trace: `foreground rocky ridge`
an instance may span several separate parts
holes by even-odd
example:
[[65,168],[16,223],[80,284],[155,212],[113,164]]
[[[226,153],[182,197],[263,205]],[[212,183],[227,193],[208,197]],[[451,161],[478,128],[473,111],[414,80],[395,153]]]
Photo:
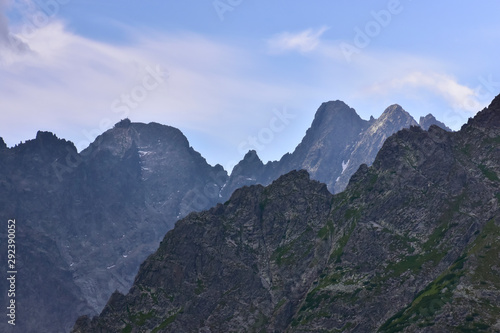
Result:
[[323,184],[310,180],[306,171],[290,172],[267,187],[253,186],[236,191],[229,201],[204,212],[190,214],[165,236],[158,250],[143,263],[132,288],[126,296],[115,292],[99,317],[78,319],[73,332],[229,332],[233,331],[300,332],[373,332],[445,332],[500,331],[500,281],[498,277],[500,248],[498,241],[500,234],[500,96],[488,108],[482,111],[458,132],[450,133],[432,125],[427,132],[417,127],[400,131],[386,140],[372,166],[362,165],[352,178],[345,191],[332,196]]

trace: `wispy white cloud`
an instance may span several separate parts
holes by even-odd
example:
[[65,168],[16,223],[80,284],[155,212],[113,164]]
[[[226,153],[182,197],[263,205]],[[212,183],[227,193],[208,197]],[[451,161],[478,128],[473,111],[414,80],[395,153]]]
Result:
[[290,51],[297,51],[303,53],[307,53],[315,50],[320,44],[320,38],[329,28],[325,26],[317,29],[310,28],[306,30],[297,33],[285,32],[276,35],[271,38],[267,41],[270,52],[275,53],[280,53]]
[[[304,55],[315,60],[306,64],[310,72],[314,72],[315,82],[318,91],[330,91],[330,95],[325,95],[325,99],[332,97],[342,99],[354,107],[366,118],[371,115],[378,116],[389,104],[398,103],[412,112],[414,116],[422,115],[431,112],[437,117],[457,129],[473,114],[486,106],[489,100],[479,93],[477,87],[480,81],[462,82],[449,73],[456,73],[456,68],[451,68],[447,62],[431,56],[388,49],[372,48],[365,48],[351,61],[347,61],[340,47],[343,41],[321,38],[320,30],[314,33],[311,29],[294,35],[286,33],[275,36],[268,45],[271,50],[283,52],[287,50],[300,51]],[[309,40],[309,43],[291,42],[295,40]]]
[[[261,48],[275,54],[256,51],[257,45],[240,43],[236,47],[229,41],[194,33],[151,31],[123,26],[119,27],[127,38],[119,44],[100,42],[72,33],[55,15],[45,24],[41,25],[28,37],[18,34],[33,52],[17,53],[11,52],[9,62],[0,63],[0,133],[10,145],[32,137],[38,129],[50,130],[65,138],[73,140],[80,149],[94,136],[102,132],[127,115],[134,121],[150,122],[155,121],[181,128],[196,145],[196,134],[210,150],[235,156],[239,142],[257,133],[269,123],[273,108],[285,107],[297,110],[297,119],[287,130],[295,130],[287,141],[289,151],[300,140],[311,120],[318,105],[326,100],[341,99],[355,108],[365,118],[379,114],[390,104],[399,103],[411,112],[431,112],[427,106],[444,101],[431,111],[445,122],[447,117],[435,113],[442,109],[459,109],[463,117],[457,118],[458,127],[471,112],[479,110],[475,93],[462,81],[453,78],[443,62],[414,54],[397,53],[392,50],[366,48],[348,64],[339,47],[341,41],[328,39],[326,35],[327,27],[280,33],[260,44]],[[147,67],[156,68],[157,64],[169,74],[167,79],[127,112],[116,112],[116,101],[134,92],[148,74]],[[291,67],[289,62],[282,62],[277,53],[296,52],[307,61],[298,61]],[[279,158],[286,150],[268,146],[264,153],[271,158]],[[0,29],[11,35],[22,30],[4,24]],[[420,101],[429,102],[423,108]],[[0,0],[4,6],[7,0]]]
[[476,113],[482,104],[478,99],[475,91],[471,88],[459,83],[456,79],[446,74],[433,72],[412,72],[407,74],[387,81],[374,84],[369,87],[368,91],[374,94],[392,94],[406,91],[414,93],[419,89],[424,89],[447,101],[452,108]]
[[352,61],[347,61],[340,47],[342,40],[320,39],[326,28],[315,30],[310,29],[296,34],[286,33],[279,34],[268,41],[268,48],[274,52],[297,51],[314,57],[314,64],[318,82],[321,81],[327,87],[332,85],[334,93],[348,100],[382,100],[381,96],[387,96],[394,99],[391,103],[395,103],[401,96],[405,96],[404,101],[414,101],[425,100],[429,102],[441,100],[445,103],[435,103],[455,111],[463,113],[465,118],[485,106],[485,101],[481,99],[477,91],[465,84],[461,83],[447,71],[447,64],[437,59],[422,55],[406,53],[394,50],[365,49]]
[[[154,121],[201,133],[209,132],[228,145],[234,142],[236,154],[239,137],[243,138],[267,121],[266,116],[272,112],[272,108],[282,106],[275,101],[285,101],[295,94],[293,90],[258,78],[254,74],[257,61],[246,51],[196,34],[182,33],[174,34],[136,31],[130,34],[130,42],[119,44],[99,42],[71,33],[62,22],[54,19],[48,24],[38,29],[29,40],[29,47],[34,51],[21,57],[17,55],[11,62],[0,65],[0,133],[10,145],[34,137],[36,130],[41,129],[54,131],[61,137],[72,139],[80,150],[96,136],[126,116],[135,121],[149,122]],[[148,74],[147,67],[155,69],[159,65],[168,75],[165,81],[132,107],[116,107],[125,95],[131,95]]]

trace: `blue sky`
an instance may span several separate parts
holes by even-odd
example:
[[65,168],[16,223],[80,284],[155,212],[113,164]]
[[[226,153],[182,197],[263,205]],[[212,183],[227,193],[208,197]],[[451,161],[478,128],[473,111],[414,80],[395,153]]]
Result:
[[416,118],[431,113],[456,130],[500,92],[500,22],[497,18],[500,8],[498,1],[467,3],[400,0],[360,2],[336,1],[317,1],[209,0],[159,1],[0,0],[0,135],[11,146],[34,137],[38,129],[52,131],[60,137],[73,141],[79,149],[85,148],[94,137],[126,116],[133,121],[162,123],[180,128],[195,148],[212,164],[219,163],[229,170],[250,149],[256,149],[264,161],[278,159],[297,145],[312,121],[316,110],[322,102],[340,99],[355,109],[362,118],[378,117],[388,105],[398,103]]

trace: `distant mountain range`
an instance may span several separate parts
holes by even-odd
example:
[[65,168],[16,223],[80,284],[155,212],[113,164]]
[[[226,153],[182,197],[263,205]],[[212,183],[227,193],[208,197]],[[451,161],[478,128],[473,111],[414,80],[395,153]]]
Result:
[[[317,111],[313,122],[302,141],[291,154],[286,154],[278,161],[268,162],[265,166],[254,151],[250,151],[239,164],[235,166],[226,185],[221,192],[223,199],[228,199],[235,189],[248,185],[258,184],[267,185],[280,176],[292,170],[307,170],[313,179],[324,182],[332,193],[343,192],[351,177],[361,164],[372,165],[377,153],[387,138],[401,129],[419,125],[412,117],[398,105],[389,106],[377,120],[372,117],[369,121],[361,119],[356,111],[341,101],[332,101],[322,104]],[[426,130],[432,125],[436,125],[448,131],[450,129],[430,115],[420,118],[420,126]]]
[[[26,332],[68,332],[79,315],[99,313],[115,290],[125,294],[131,287],[140,264],[155,251],[166,232],[173,228],[176,221],[193,211],[202,211],[227,200],[236,189],[245,185],[262,184],[266,185],[292,170],[306,169],[312,178],[325,182],[331,192],[340,192],[345,188],[350,178],[362,163],[371,164],[385,140],[400,129],[418,125],[413,118],[398,105],[391,106],[377,119],[363,120],[342,101],[323,103],[304,138],[292,154],[286,154],[277,162],[262,163],[254,151],[250,151],[229,176],[220,165],[210,166],[203,157],[190,146],[187,139],[178,129],[154,123],[144,124],[123,120],[97,138],[87,149],[78,153],[73,143],[58,138],[50,132],[38,132],[34,139],[9,149],[0,137],[0,206],[5,219],[15,218],[18,222],[18,263],[20,288],[17,295],[19,320],[16,330]],[[434,123],[446,127],[430,115],[420,120],[420,124],[424,129]],[[0,325],[0,331],[7,332],[12,328],[3,321]],[[0,278],[0,288],[6,290],[8,280]],[[0,260],[6,261],[6,253],[0,251]],[[7,304],[7,295],[2,294],[2,303]],[[1,237],[3,243],[7,237],[5,233]]]
[[[158,250],[142,264],[131,289],[127,294],[115,292],[100,315],[94,318],[82,317],[76,323],[73,333],[107,332],[500,332],[500,144],[500,95],[457,132],[449,132],[432,125],[427,132],[417,125],[401,130],[385,140],[371,167],[363,163],[352,176],[344,192],[332,195],[325,184],[312,180],[306,171],[291,171],[268,186],[256,185],[236,190],[228,201],[203,212],[188,215],[166,234]],[[407,114],[398,106],[390,106],[379,121],[361,122],[352,132],[344,130],[342,138],[355,133],[360,137],[371,137],[383,141],[384,135],[376,131],[382,127],[392,129],[408,122]],[[322,122],[316,121],[290,159],[316,139]],[[371,154],[371,150],[346,139],[351,157]],[[323,105],[320,110],[334,110],[349,113],[339,102]],[[240,167],[257,165],[250,153]],[[309,160],[309,166],[322,165],[320,158]],[[319,111],[316,120],[327,115]],[[347,155],[342,156],[345,171]],[[342,167],[332,163],[334,171]],[[321,151],[322,146],[309,146]]]

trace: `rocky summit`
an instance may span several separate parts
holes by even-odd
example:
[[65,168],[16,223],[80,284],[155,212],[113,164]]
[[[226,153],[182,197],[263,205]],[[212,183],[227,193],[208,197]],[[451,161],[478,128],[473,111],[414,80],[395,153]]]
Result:
[[[179,129],[154,123],[147,124],[131,123],[127,118],[101,135],[85,150],[79,153],[71,142],[60,139],[50,132],[38,132],[36,138],[9,149],[0,140],[0,208],[5,219],[16,219],[18,248],[16,258],[19,273],[17,279],[18,291],[16,295],[18,321],[15,328],[15,332],[68,332],[78,317],[84,313],[91,315],[99,313],[114,290],[129,291],[141,262],[157,248],[165,233],[173,227],[175,221],[193,211],[209,208],[217,202],[220,188],[227,178],[226,172],[219,166],[211,167],[190,145]],[[11,327],[6,321],[0,321],[0,332],[10,332]],[[0,284],[1,290],[8,290],[7,280],[2,278]],[[7,251],[0,251],[0,259],[7,264]],[[8,304],[7,293],[1,293],[2,304]],[[6,244],[8,234],[4,233],[2,237]]]
[[[401,129],[419,125],[400,105],[389,106],[378,119],[372,117],[368,121],[360,118],[356,111],[343,102],[338,100],[324,103],[320,106],[311,125],[300,144],[296,148],[293,153],[287,153],[280,160],[263,164],[255,151],[250,151],[234,169],[221,192],[221,197],[226,201],[234,190],[241,187],[256,184],[267,185],[280,176],[293,170],[307,170],[313,179],[324,182],[332,193],[338,193],[344,190],[348,183],[350,178],[361,164],[371,165],[386,139]],[[428,115],[420,121],[420,126],[426,130],[432,125],[436,125],[444,129],[449,130],[444,124],[436,120],[434,116]]]
[[255,151],[251,152],[236,166],[231,174],[227,184],[221,193],[223,199],[228,199],[235,189],[245,185],[259,184],[267,185],[280,176],[293,170],[306,169],[314,179],[320,180],[332,186],[343,169],[343,163],[348,161],[348,149],[357,139],[360,133],[366,130],[371,123],[360,118],[356,111],[343,102],[338,100],[324,103],[318,108],[313,121],[301,142],[296,148],[292,154],[287,153],[278,161],[262,164]]
[[413,126],[418,126],[413,117],[400,106],[396,104],[388,107],[379,118],[373,121],[371,125],[364,132],[360,134],[356,141],[351,146],[346,149],[346,160],[342,162],[342,171],[336,179],[334,183],[331,183],[330,188],[334,187],[332,192],[337,193],[343,191],[347,185],[351,177],[362,164],[371,165],[386,139],[399,130]]
[[[350,179],[345,191],[332,196],[325,185],[311,179],[306,171],[292,171],[267,186],[256,185],[236,190],[228,201],[203,212],[189,214],[167,233],[158,250],[142,264],[131,289],[127,294],[115,292],[98,318],[81,317],[73,328],[74,333],[89,332],[500,332],[500,209],[500,96],[457,132],[449,132],[431,125],[428,132],[417,126],[401,130],[385,140],[371,167],[363,163]],[[397,105],[387,111],[405,117]]]
[[419,124],[424,130],[428,130],[429,129],[431,125],[435,125],[444,129],[447,131],[451,131],[452,130],[443,123],[437,120],[432,114],[429,114],[424,117],[420,117]]

